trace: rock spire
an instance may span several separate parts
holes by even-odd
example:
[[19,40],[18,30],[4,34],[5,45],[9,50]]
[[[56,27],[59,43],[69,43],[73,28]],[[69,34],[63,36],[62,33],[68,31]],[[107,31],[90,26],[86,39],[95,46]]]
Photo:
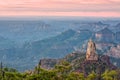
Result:
[[94,42],[93,42],[91,38],[88,42],[86,54],[86,60],[98,60],[98,55],[96,53],[96,46]]

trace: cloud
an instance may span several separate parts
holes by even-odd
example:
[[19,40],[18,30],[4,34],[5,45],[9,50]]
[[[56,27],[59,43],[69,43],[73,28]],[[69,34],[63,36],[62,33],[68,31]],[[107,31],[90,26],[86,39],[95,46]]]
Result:
[[51,12],[55,13],[56,12],[60,13],[61,12],[87,12],[87,13],[91,12],[95,13],[96,12],[113,12],[117,13],[118,12],[119,14],[120,10],[120,0],[0,0],[0,13],[12,12],[10,13],[12,14],[13,12],[15,16],[15,13],[18,14],[17,12],[22,13],[20,14],[27,12],[25,13],[31,12],[28,14],[34,13],[38,13]]

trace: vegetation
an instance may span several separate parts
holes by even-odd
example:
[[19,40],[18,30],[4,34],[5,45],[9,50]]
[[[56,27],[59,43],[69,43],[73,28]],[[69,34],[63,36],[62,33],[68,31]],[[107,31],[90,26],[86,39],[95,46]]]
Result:
[[95,72],[93,71],[87,75],[84,75],[84,73],[76,71],[73,71],[72,68],[71,64],[65,61],[61,61],[59,65],[56,65],[54,69],[50,70],[42,69],[39,64],[36,68],[35,66],[35,69],[33,71],[19,72],[17,70],[10,68],[2,68],[2,67],[1,65],[0,76],[0,80],[119,80],[119,76],[120,70],[105,70],[105,72],[104,72],[100,75],[99,75]]

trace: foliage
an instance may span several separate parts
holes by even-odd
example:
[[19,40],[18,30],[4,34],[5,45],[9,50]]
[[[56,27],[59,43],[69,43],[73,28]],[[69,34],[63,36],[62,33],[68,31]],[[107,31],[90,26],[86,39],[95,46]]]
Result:
[[97,76],[95,72],[90,73],[87,77],[87,80],[94,80],[98,77]]
[[117,71],[113,70],[109,71],[110,70],[106,70],[102,75],[103,79],[106,80],[117,80],[117,75],[118,75]]
[[[43,70],[45,71],[41,71],[39,74],[33,73],[35,74],[28,74],[16,72],[5,72],[5,74],[3,78],[0,74],[0,80],[96,80],[97,76],[98,75],[94,72],[90,73],[86,78],[83,73],[76,72],[72,72],[61,74],[63,73],[58,72],[55,70]],[[109,71],[107,70],[101,75],[103,76],[101,76],[103,80],[120,80],[116,77],[120,76],[116,73],[118,72],[114,70]]]
[[[33,71],[23,72],[21,72],[21,73],[14,69],[10,68],[2,68],[4,69],[0,71],[0,80],[119,80],[119,76],[120,70],[107,70],[103,73],[102,73],[100,77],[102,78],[98,79],[98,75],[97,73],[93,71],[87,75],[84,74],[84,73],[77,71],[73,71],[71,70],[72,68],[71,64],[63,60],[58,64],[56,65],[54,69],[50,70],[42,69],[39,64]],[[4,76],[3,74],[4,71]]]

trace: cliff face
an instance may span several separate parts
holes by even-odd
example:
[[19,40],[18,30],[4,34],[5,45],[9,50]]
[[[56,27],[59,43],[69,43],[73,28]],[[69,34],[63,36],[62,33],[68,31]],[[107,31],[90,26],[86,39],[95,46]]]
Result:
[[109,51],[106,52],[106,56],[107,55],[111,58],[111,62],[115,65],[119,67],[120,67],[120,45],[118,45],[114,47],[111,47]]
[[112,31],[107,28],[105,28],[95,33],[95,37],[97,41],[104,42],[113,42],[115,39],[115,35]]
[[117,28],[119,28],[119,29],[117,29],[117,30],[113,32],[114,31],[108,28],[105,28],[101,30],[96,32],[94,35],[95,41],[98,42],[110,43],[115,42],[120,42],[120,29],[120,24],[114,27]]
[[120,31],[118,32],[116,32],[116,40],[120,42]]
[[115,46],[117,47],[111,47],[111,49],[105,54],[111,57],[120,58],[120,45]]

